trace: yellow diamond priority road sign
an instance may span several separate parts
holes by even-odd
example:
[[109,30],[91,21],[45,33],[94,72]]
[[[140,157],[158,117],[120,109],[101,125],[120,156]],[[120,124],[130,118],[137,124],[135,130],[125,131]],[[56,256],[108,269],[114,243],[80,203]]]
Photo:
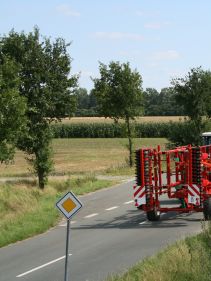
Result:
[[73,216],[82,208],[82,204],[76,196],[71,192],[69,192],[63,196],[56,204],[57,208],[64,214],[67,219],[69,219]]

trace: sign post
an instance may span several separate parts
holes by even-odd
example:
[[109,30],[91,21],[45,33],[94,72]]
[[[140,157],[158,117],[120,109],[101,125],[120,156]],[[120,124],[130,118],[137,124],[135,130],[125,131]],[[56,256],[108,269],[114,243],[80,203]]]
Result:
[[68,266],[68,262],[69,252],[68,254],[69,250],[69,240],[70,224],[70,220],[67,220],[67,228],[66,243],[66,251],[65,264],[65,268],[64,281],[68,281],[68,276],[67,272]]
[[61,198],[57,201],[56,206],[63,214],[67,219],[67,226],[66,245],[66,251],[65,264],[65,268],[64,281],[68,281],[68,262],[69,252],[70,226],[70,219],[82,208],[82,204],[79,200],[74,194],[73,192],[69,192],[66,194]]

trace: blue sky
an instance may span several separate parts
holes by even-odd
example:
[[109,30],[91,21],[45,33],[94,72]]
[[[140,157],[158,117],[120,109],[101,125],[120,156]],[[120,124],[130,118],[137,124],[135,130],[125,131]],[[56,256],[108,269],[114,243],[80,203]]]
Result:
[[99,61],[107,64],[111,61],[130,62],[131,68],[139,70],[143,80],[143,88],[152,87],[159,90],[170,85],[171,78],[178,77],[183,77],[191,68],[200,66],[204,69],[210,69],[211,61],[211,0],[103,0],[41,0],[0,0],[0,35],[7,34],[13,28],[18,32],[23,31],[30,32],[36,24],[40,29],[40,34],[53,38],[62,37],[67,42],[73,42],[68,50],[73,59],[72,66],[72,73],[80,73],[79,85],[89,90],[94,86],[89,76],[99,77]]

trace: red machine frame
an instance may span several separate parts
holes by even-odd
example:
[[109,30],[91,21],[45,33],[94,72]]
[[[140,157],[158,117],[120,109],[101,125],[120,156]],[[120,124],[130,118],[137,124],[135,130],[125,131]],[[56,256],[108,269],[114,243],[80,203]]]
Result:
[[[134,197],[136,207],[145,211],[149,220],[159,220],[161,212],[167,212],[171,211],[186,212],[194,211],[199,212],[203,211],[205,219],[211,219],[211,145],[194,147],[190,145],[188,145],[165,151],[161,151],[160,146],[156,149],[146,148],[140,149],[136,151],[136,184],[134,187]],[[181,205],[174,207],[161,207],[160,196],[166,193],[169,199],[176,198],[180,200]]]

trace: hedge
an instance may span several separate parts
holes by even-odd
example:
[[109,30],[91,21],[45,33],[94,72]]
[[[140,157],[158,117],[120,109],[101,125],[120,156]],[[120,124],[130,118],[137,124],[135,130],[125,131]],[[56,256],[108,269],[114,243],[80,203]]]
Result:
[[[102,123],[79,123],[75,124],[56,124],[51,126],[53,132],[54,138],[122,138],[126,137],[126,133],[125,129],[124,124],[118,124],[110,123],[112,124]],[[168,137],[171,132],[176,126],[178,130],[178,127],[183,126],[181,122],[173,122],[161,123],[135,123],[135,132],[134,137],[146,137],[150,138],[163,137]]]

